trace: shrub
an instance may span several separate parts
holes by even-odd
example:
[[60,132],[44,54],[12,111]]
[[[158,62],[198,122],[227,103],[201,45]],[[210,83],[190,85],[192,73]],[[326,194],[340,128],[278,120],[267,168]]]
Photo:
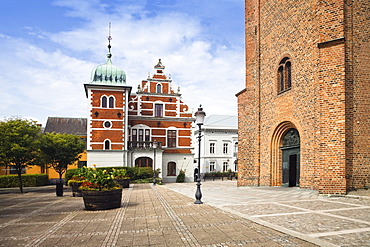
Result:
[[[137,180],[142,179],[153,178],[153,169],[150,167],[98,167],[97,170],[105,170],[109,173],[113,172],[113,169],[117,170],[121,170],[122,169],[126,170],[126,176],[131,178],[129,179],[132,180]],[[65,181],[68,182],[72,177],[77,175],[82,168],[74,169],[68,169],[65,175]],[[157,174],[161,173],[160,172],[159,170]]]
[[181,183],[185,181],[185,172],[182,170],[181,169],[176,179],[176,183]]
[[153,169],[150,167],[127,167],[127,176],[129,176],[131,180],[136,180],[141,179],[152,178],[153,176]]
[[131,178],[127,176],[127,172],[126,169],[120,169],[112,168],[112,174],[115,180],[116,179],[129,179]]
[[[25,187],[30,187],[47,185],[48,183],[48,175],[46,174],[22,174],[22,179],[24,188]],[[18,181],[18,176],[16,175],[1,175],[0,178],[0,187],[4,188],[17,187],[19,186]]]
[[[153,178],[147,178],[145,179],[141,179],[135,180],[132,182],[138,184],[145,183],[153,183]],[[156,178],[156,184],[158,185],[162,185],[163,183],[162,179],[160,178]]]
[[144,179],[138,179],[133,182],[137,184],[146,183],[152,183],[153,181],[153,179],[151,178],[148,178]]

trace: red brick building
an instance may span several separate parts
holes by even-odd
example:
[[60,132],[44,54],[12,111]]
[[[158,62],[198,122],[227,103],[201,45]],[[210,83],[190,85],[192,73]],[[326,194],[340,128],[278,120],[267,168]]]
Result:
[[[132,93],[132,87],[126,84],[126,75],[123,70],[113,65],[111,61],[110,44],[109,47],[108,59],[106,63],[93,70],[90,83],[84,84],[89,104],[89,114],[87,122],[87,166],[95,165],[99,167],[126,166],[136,166],[160,168],[163,181],[174,182],[180,169],[187,170],[191,179],[194,167],[193,157],[191,144],[192,126],[193,119],[188,107],[181,99],[180,89],[174,89],[171,78],[167,77],[164,72],[165,66],[162,65],[161,60],[154,66],[155,72],[153,76],[149,76],[139,84],[136,93]],[[154,149],[153,144],[156,140],[158,147]]]
[[238,161],[239,165],[239,186],[298,186],[319,191],[325,194],[345,194],[348,190],[370,186],[370,45],[370,0],[347,1],[341,0],[317,1],[312,0],[302,1],[295,0],[277,1],[245,0],[246,36],[246,87],[238,93],[239,135]]

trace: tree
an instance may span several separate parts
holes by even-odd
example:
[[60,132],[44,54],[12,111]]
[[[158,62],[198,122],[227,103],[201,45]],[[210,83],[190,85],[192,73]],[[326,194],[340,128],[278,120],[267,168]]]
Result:
[[0,166],[14,167],[18,176],[19,185],[21,194],[23,193],[22,172],[23,169],[33,165],[37,157],[39,152],[38,145],[38,139],[41,132],[41,128],[37,125],[35,121],[23,119],[18,117],[10,118],[0,122]]
[[85,143],[77,136],[69,134],[51,133],[46,133],[41,135],[40,142],[40,149],[42,153],[42,163],[47,164],[45,165],[51,167],[59,174],[59,178],[61,181],[63,175],[67,170],[69,165],[70,165],[77,161],[80,157],[85,148]]

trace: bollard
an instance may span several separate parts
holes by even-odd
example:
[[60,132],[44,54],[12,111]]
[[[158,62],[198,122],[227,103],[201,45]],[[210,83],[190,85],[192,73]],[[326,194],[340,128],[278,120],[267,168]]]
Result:
[[56,195],[59,196],[63,196],[63,183],[62,181],[58,181],[56,184]]

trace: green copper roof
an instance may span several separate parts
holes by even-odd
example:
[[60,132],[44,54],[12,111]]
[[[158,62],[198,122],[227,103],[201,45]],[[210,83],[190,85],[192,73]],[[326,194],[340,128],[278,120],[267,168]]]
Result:
[[91,77],[90,82],[91,84],[112,85],[126,85],[126,75],[124,71],[116,66],[112,64],[111,58],[112,56],[110,52],[107,55],[107,62],[104,64],[100,65],[94,69],[91,73]]

